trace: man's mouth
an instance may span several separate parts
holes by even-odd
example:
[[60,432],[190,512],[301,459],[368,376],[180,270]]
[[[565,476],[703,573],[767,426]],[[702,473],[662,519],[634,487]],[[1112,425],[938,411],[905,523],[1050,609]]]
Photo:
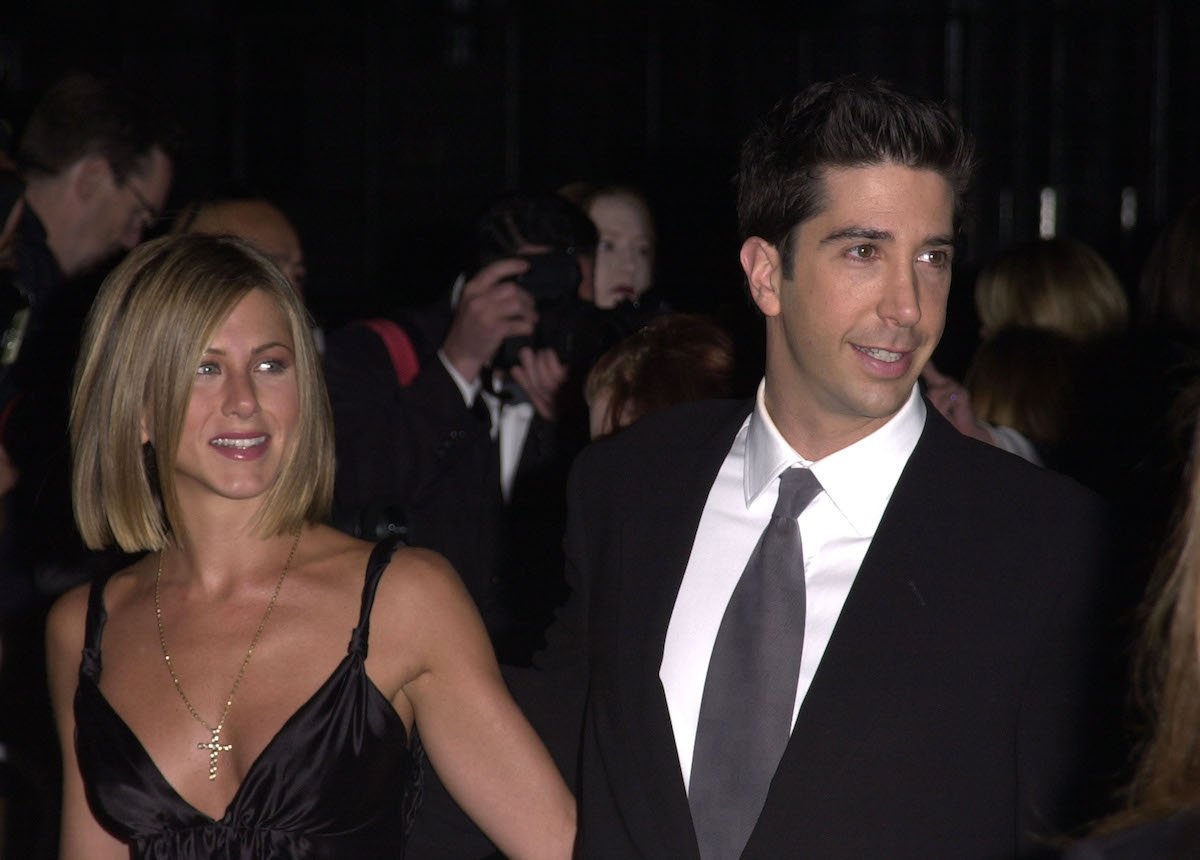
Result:
[[890,363],[900,360],[906,354],[902,352],[897,352],[875,347],[864,347],[855,345],[854,348],[866,355],[877,360]]

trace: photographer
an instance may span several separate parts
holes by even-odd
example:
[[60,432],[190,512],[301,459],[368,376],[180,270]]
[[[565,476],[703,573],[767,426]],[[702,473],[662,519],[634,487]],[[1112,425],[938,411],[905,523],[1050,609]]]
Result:
[[553,194],[515,193],[498,199],[477,222],[466,272],[444,299],[431,308],[409,314],[399,324],[353,324],[329,336],[325,367],[335,417],[337,453],[334,517],[337,527],[365,537],[403,530],[410,543],[444,553],[459,572],[480,609],[502,661],[526,664],[563,591],[561,546],[565,476],[576,445],[564,441],[558,416],[571,356],[573,333],[590,308],[576,297],[591,271],[597,233],[585,214]]

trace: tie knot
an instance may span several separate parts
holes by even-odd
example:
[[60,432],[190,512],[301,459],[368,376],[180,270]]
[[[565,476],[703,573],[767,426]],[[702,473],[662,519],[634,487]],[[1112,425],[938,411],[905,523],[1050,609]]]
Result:
[[780,485],[778,497],[773,516],[794,520],[800,515],[822,489],[821,485],[809,468],[793,467],[784,471],[780,477]]

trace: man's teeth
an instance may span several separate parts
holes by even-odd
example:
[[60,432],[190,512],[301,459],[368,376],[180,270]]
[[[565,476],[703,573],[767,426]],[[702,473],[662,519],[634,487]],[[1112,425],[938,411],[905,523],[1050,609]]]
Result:
[[904,353],[894,352],[878,348],[858,347],[860,351],[878,360],[889,362],[893,362],[899,360]]
[[267,437],[264,435],[255,437],[234,439],[221,437],[213,440],[212,444],[219,447],[246,449],[265,443]]

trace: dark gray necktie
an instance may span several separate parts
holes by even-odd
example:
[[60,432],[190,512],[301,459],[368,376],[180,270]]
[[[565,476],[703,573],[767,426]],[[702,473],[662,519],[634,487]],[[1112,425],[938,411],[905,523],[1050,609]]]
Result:
[[702,860],[734,860],[740,856],[762,810],[772,777],[789,739],[801,660],[806,607],[803,556],[797,518],[822,488],[808,468],[790,468],[781,475],[778,500],[770,520],[752,554],[726,608],[714,644],[702,695],[689,786],[689,801]]

